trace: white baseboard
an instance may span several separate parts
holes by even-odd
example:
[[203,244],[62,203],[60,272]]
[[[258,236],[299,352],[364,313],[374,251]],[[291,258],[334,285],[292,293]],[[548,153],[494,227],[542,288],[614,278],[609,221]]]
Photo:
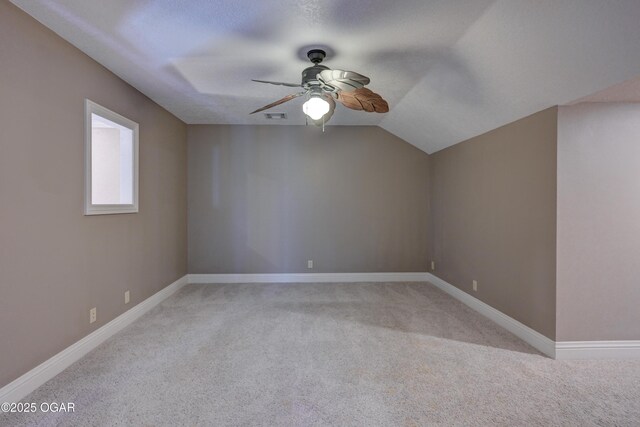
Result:
[[0,389],[0,402],[17,402],[77,361],[110,337],[130,324],[188,283],[186,275],[145,300],[54,356],[23,375]]
[[188,274],[188,283],[197,283],[202,284],[209,283],[213,284],[220,283],[315,283],[338,282],[413,282],[426,281],[425,272],[375,272],[371,273],[293,273],[271,274]]
[[588,341],[556,342],[483,302],[430,273],[426,273],[425,279],[447,293],[517,336],[544,354],[557,360],[584,359],[640,359],[640,341]]
[[556,342],[556,359],[560,360],[577,359],[640,359],[640,341],[623,340],[625,341],[572,341]]
[[368,282],[430,282],[445,292],[496,323],[550,357],[560,359],[640,359],[640,341],[603,341],[555,342],[523,324],[430,273],[418,272],[400,272],[398,273],[305,273],[283,274],[188,274],[168,286],[23,375],[0,389],[0,402],[17,402],[91,351],[107,339],[130,324],[188,283],[285,283]]
[[427,272],[426,280],[433,284],[448,294],[457,299],[474,310],[483,315],[529,344],[544,354],[552,358],[556,357],[556,343],[552,340],[518,321],[474,297],[443,280]]

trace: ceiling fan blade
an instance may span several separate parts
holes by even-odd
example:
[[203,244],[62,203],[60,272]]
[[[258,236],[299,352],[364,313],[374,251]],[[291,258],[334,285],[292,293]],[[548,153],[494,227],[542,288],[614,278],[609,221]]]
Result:
[[351,71],[337,70],[324,70],[318,74],[317,78],[325,90],[333,92],[342,91],[352,91],[361,88],[370,82],[369,78],[360,74]]
[[273,107],[284,103],[296,98],[305,94],[307,92],[300,92],[300,93],[288,95],[279,100],[267,105],[252,112],[249,114],[252,114],[266,110]]
[[301,87],[301,84],[297,84],[280,82],[269,81],[252,79],[252,81],[256,82],[269,84],[276,85],[291,87]]
[[322,125],[327,123],[333,115],[336,107],[336,104],[333,98],[334,97],[327,96],[322,99],[324,99],[329,102],[330,106],[330,109],[321,119],[317,120],[313,120],[307,116],[307,120],[308,120],[312,123],[317,126],[322,126]]
[[346,107],[355,110],[362,110],[369,112],[385,113],[389,111],[388,103],[378,94],[373,92],[367,88],[360,88],[349,92],[345,91],[338,92],[338,101],[342,103]]

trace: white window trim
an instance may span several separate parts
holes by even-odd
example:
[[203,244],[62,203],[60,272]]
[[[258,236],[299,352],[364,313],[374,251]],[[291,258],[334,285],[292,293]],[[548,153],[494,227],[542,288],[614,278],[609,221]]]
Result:
[[[84,174],[85,178],[84,211],[85,215],[137,213],[139,210],[138,202],[139,184],[139,124],[124,117],[106,108],[85,98],[85,133],[84,137],[85,141],[85,157]],[[133,204],[106,205],[95,205],[91,203],[92,199],[92,179],[91,175],[92,153],[92,114],[96,114],[132,130],[133,134]]]

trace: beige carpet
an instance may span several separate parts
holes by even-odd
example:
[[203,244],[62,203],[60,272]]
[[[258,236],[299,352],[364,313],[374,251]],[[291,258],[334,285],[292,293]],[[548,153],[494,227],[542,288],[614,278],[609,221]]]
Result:
[[0,415],[0,425],[116,425],[219,426],[223,425],[266,426],[329,425],[344,426],[491,425],[559,425],[584,426],[595,425],[640,426],[640,361],[554,361],[542,356],[526,344],[427,283],[342,284],[292,284],[190,285],[26,398],[24,402],[75,402],[74,414]]

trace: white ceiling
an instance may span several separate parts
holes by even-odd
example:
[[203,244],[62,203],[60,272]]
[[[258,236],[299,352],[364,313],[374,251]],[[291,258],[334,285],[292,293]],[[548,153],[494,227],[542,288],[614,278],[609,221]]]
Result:
[[250,82],[250,78],[299,82],[301,70],[311,64],[305,59],[306,48],[320,46],[329,50],[326,66],[356,71],[371,77],[370,88],[386,97],[392,110],[386,114],[361,113],[341,108],[331,119],[331,125],[378,125],[430,153],[553,105],[566,103],[640,74],[640,0],[376,0],[189,0],[93,0],[12,0],[14,3],[187,123],[250,124],[305,124],[300,99],[273,109],[288,113],[287,121],[268,121],[261,115],[248,116],[249,112],[297,90]]

